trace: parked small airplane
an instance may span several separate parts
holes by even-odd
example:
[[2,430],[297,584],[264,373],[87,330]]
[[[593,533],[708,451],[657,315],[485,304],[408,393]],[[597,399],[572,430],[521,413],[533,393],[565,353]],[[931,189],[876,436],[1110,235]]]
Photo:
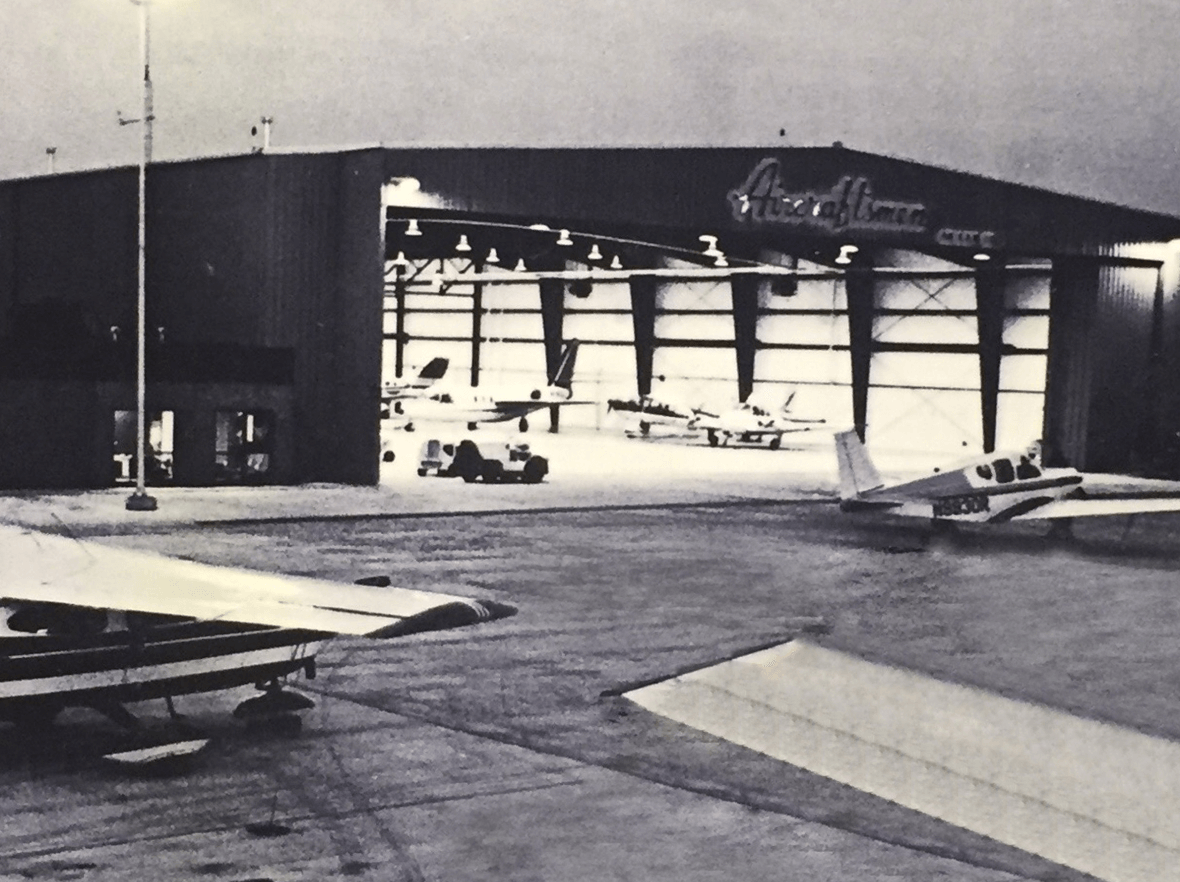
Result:
[[394,414],[403,414],[402,401],[412,398],[420,398],[432,386],[445,375],[450,361],[443,357],[436,357],[420,370],[416,377],[406,382],[386,384],[383,388],[381,397],[382,405],[381,419],[388,419]]
[[1103,515],[1125,515],[1153,512],[1180,511],[1180,495],[1108,495],[1089,497],[1082,491],[1086,476],[1072,468],[1045,468],[1042,462],[1039,442],[1022,453],[985,455],[922,478],[886,487],[856,432],[849,430],[835,435],[840,482],[841,508],[846,511],[879,510],[902,516],[916,517],[938,521],[1003,522],[1012,520],[1055,519]]
[[407,412],[412,412],[423,418],[466,421],[470,430],[476,429],[480,423],[519,420],[519,431],[528,431],[528,414],[550,406],[593,403],[572,400],[572,380],[579,341],[571,340],[566,344],[556,369],[550,377],[546,386],[529,390],[513,390],[507,393],[475,394],[440,392],[412,400],[407,406]]
[[796,393],[792,392],[777,415],[769,410],[751,402],[743,402],[734,409],[716,416],[699,410],[687,426],[691,429],[705,432],[710,446],[727,445],[732,441],[759,443],[766,440],[771,451],[780,448],[783,434],[810,431],[816,426],[824,423],[824,419],[800,419],[787,416]]
[[635,428],[627,428],[627,434],[648,437],[652,426],[664,426],[683,430],[687,432],[689,423],[700,411],[659,400],[648,394],[628,399],[609,399],[607,403],[608,411],[617,412],[630,418]]
[[240,703],[234,716],[268,716],[313,706],[306,697],[281,690],[285,677],[299,671],[314,678],[316,653],[327,639],[340,634],[388,638],[485,622],[513,615],[516,609],[504,603],[394,587],[385,576],[350,584],[220,567],[105,546],[10,526],[0,526],[0,559],[5,563],[0,604],[0,718],[21,725],[46,725],[65,707],[91,707],[132,730],[138,725],[123,704],[164,697],[174,718],[173,696],[255,684],[264,694]]

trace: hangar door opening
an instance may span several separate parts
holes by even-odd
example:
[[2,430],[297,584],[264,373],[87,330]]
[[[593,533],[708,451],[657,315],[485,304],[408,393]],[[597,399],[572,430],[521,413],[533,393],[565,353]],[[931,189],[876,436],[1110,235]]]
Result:
[[[889,265],[915,270],[914,276],[897,277],[879,276],[875,285],[866,433],[873,448],[934,456],[975,456],[984,448],[980,297],[994,296],[981,290],[975,278],[958,267],[908,252],[893,252]],[[1048,343],[1049,277],[1047,271],[1005,276],[1002,290],[993,295],[1000,297],[999,386],[996,399],[995,449],[1021,449],[1042,437]]]

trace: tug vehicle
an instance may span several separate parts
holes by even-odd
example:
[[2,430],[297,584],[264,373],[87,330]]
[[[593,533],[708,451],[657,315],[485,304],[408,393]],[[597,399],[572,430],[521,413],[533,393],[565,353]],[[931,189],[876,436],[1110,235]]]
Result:
[[[456,444],[430,439],[423,445],[418,472],[418,476],[459,477],[469,484],[479,480],[489,484],[515,482],[534,484],[542,481],[549,471],[548,459],[533,454],[528,443],[507,443],[497,446],[495,455],[485,455],[474,441],[466,438]],[[485,445],[485,450],[491,450],[493,445]]]

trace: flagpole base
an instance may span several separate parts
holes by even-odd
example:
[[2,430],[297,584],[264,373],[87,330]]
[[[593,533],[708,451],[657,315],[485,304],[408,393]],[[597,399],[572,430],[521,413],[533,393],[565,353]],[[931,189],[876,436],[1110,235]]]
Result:
[[125,508],[129,511],[155,511],[157,508],[157,501],[154,497],[144,493],[137,493],[132,494],[126,501]]

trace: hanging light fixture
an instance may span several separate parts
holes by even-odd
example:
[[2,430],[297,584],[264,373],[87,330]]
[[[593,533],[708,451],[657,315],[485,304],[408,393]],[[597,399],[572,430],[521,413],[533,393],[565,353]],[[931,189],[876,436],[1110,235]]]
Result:
[[489,248],[488,254],[485,259],[485,263],[490,264],[498,264],[500,261],[496,247]]
[[390,263],[395,267],[404,268],[409,266],[409,262],[406,257],[404,251],[399,251],[395,259]]
[[407,228],[405,235],[410,236],[421,236],[422,232],[419,228],[417,219],[410,219]]
[[856,245],[850,244],[845,244],[840,247],[839,255],[835,259],[835,263],[841,265],[846,265],[851,264],[852,260],[851,255],[856,253],[860,250]]
[[718,251],[714,261],[714,266],[720,268],[729,266],[728,262],[725,256],[722,252]]
[[515,272],[526,272],[527,270],[524,259],[520,258],[517,263],[514,269]]
[[567,229],[562,229],[556,244],[560,246],[572,246],[573,242]]
[[458,242],[456,246],[456,251],[462,253],[470,252],[472,249],[466,234],[461,234]]
[[698,237],[700,241],[707,246],[703,252],[704,256],[716,258],[723,253],[717,247],[718,236],[703,234]]
[[620,270],[624,268],[619,257],[616,254],[612,259],[610,265],[610,269],[615,270]]
[[599,261],[603,259],[603,256],[597,243],[594,243],[591,248],[587,256],[587,261]]

